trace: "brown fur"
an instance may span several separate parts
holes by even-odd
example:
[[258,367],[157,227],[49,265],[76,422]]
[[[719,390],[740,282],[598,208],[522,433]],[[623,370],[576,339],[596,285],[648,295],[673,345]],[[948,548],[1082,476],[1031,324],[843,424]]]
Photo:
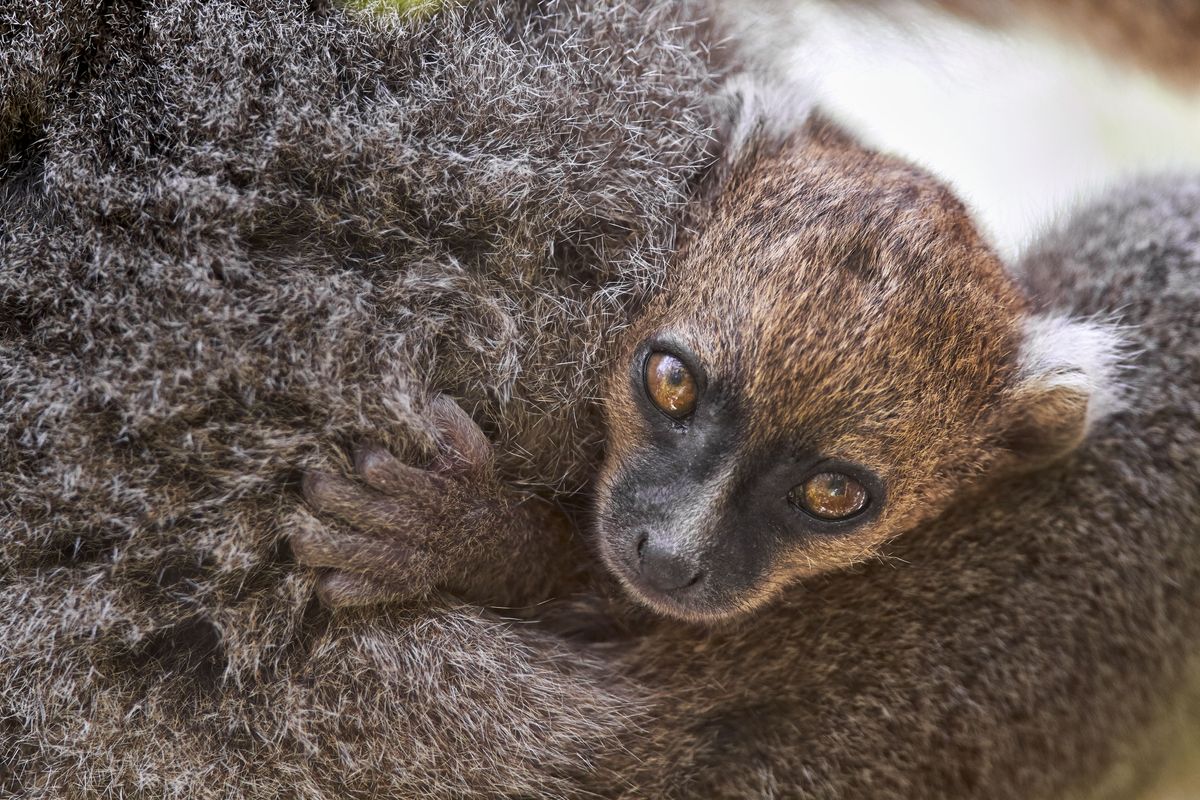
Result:
[[[787,145],[750,156],[726,188],[697,238],[684,249],[667,287],[625,338],[625,362],[636,343],[662,328],[681,334],[711,368],[710,378],[741,385],[750,425],[738,445],[747,461],[760,458],[783,438],[797,450],[805,446],[874,468],[888,486],[888,504],[881,519],[861,532],[783,554],[768,584],[772,592],[795,579],[867,558],[881,542],[939,512],[969,479],[997,457],[996,426],[1003,421],[1018,348],[1024,299],[990,248],[979,238],[962,204],[940,183],[906,163],[865,150],[819,121]],[[644,439],[626,381],[609,379],[610,434],[601,486],[619,469],[629,448]],[[771,593],[738,604],[751,608]]]

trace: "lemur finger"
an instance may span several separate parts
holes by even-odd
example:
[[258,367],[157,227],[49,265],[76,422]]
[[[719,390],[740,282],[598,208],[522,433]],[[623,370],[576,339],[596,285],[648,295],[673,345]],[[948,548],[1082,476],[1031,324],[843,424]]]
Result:
[[427,471],[416,468],[402,462],[381,446],[370,443],[361,446],[355,451],[354,462],[356,473],[371,487],[387,494],[401,494],[427,481],[429,477]]
[[420,528],[441,509],[446,488],[444,478],[425,471],[413,470],[409,480],[386,495],[336,475],[317,472],[306,473],[302,481],[303,494],[310,508],[316,512],[337,517],[359,531],[393,535],[408,532],[415,537],[423,533]]
[[485,434],[464,410],[448,395],[437,395],[430,404],[434,422],[442,438],[443,450],[434,460],[433,469],[443,472],[462,474],[484,469],[491,461],[491,446]]
[[333,608],[343,608],[381,605],[408,599],[421,592],[416,587],[406,584],[398,584],[394,581],[385,581],[368,576],[339,571],[332,571],[322,576],[317,583],[317,594],[324,605]]
[[293,533],[290,540],[292,552],[299,563],[310,568],[335,568],[363,575],[394,576],[403,583],[408,583],[410,576],[414,579],[423,578],[428,566],[425,554],[394,542],[330,529],[320,525],[302,527]]

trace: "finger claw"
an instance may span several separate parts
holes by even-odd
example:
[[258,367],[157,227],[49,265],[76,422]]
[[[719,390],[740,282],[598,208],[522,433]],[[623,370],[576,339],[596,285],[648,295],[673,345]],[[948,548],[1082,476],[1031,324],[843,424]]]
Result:
[[448,395],[437,395],[430,404],[435,426],[443,438],[446,446],[453,452],[453,456],[439,455],[435,463],[435,468],[444,471],[461,471],[481,468],[491,460],[491,446],[485,434],[464,410]]
[[384,448],[375,444],[365,444],[358,448],[354,457],[355,470],[369,483],[373,484],[386,479],[398,461]]

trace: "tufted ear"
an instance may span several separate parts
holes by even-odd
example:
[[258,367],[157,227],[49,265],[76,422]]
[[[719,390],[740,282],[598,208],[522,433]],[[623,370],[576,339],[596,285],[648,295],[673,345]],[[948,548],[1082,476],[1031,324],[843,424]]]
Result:
[[782,145],[793,134],[801,130],[813,112],[813,92],[804,84],[757,72],[741,72],[728,77],[714,98],[716,126],[711,166],[701,178],[698,205],[703,206],[715,199],[739,170],[752,168],[756,153]]
[[1122,343],[1115,326],[1052,315],[1036,315],[1026,322],[1016,379],[1005,400],[1001,424],[1001,441],[1011,453],[1018,468],[1033,469],[1066,456],[1080,444],[1096,422],[1119,408],[1122,390],[1119,378]]
[[768,142],[781,142],[802,128],[814,110],[814,92],[805,84],[792,80],[784,80],[765,74],[745,72],[728,78],[719,97],[721,122],[719,136],[722,146],[721,160],[727,164],[735,163],[753,145]]

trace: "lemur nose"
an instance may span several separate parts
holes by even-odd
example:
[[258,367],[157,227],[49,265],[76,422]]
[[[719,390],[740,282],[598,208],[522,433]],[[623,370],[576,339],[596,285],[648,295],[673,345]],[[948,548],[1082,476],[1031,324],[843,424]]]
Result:
[[672,547],[670,541],[660,538],[653,538],[644,532],[638,539],[637,548],[640,573],[645,582],[655,589],[664,592],[673,591],[691,586],[698,582],[701,577],[701,570],[692,560]]

